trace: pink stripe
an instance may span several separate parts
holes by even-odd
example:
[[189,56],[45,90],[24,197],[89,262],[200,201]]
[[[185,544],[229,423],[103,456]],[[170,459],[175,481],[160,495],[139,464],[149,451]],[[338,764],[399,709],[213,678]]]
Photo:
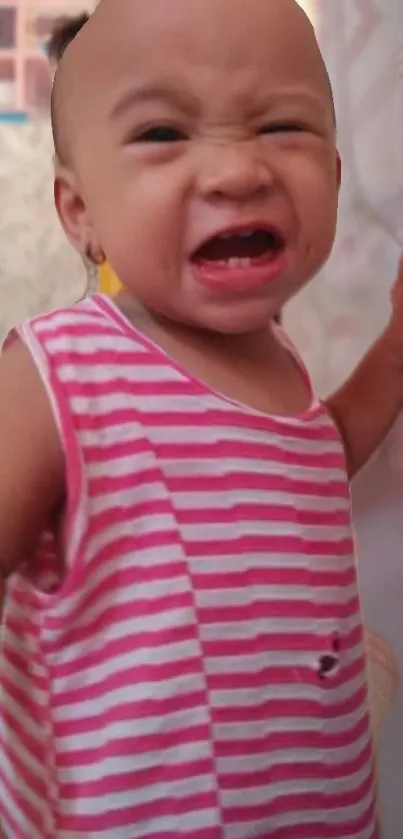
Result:
[[[147,367],[151,368],[163,366],[162,361],[151,356],[143,350],[138,351],[135,349],[125,350],[111,346],[106,349],[97,347],[96,352],[84,349],[79,351],[75,351],[74,347],[67,350],[60,349],[56,349],[53,355],[53,360],[56,366],[60,369],[67,367],[73,367],[84,368],[88,366],[99,367],[123,368],[128,367],[132,369],[138,367]],[[81,333],[81,337],[87,337],[87,331]],[[102,333],[97,334],[109,335],[109,329]],[[166,369],[170,370],[169,363]]]
[[202,428],[208,425],[226,428],[254,429],[277,434],[284,438],[318,442],[339,440],[336,430],[327,426],[317,426],[312,423],[312,427],[304,423],[289,419],[289,426],[271,417],[243,413],[239,410],[227,410],[207,409],[201,415],[200,410],[193,413],[180,411],[162,411],[153,413],[128,408],[111,410],[106,414],[81,414],[82,428],[87,430],[117,427],[123,425],[130,424],[137,418],[141,418],[143,426],[151,428],[167,428],[171,427],[196,428]]
[[[312,636],[309,648],[305,650],[306,654],[310,654],[311,664],[298,665],[296,661],[287,665],[272,665],[268,664],[265,668],[251,672],[247,669],[243,672],[233,671],[222,673],[214,673],[209,676],[209,685],[212,690],[223,691],[228,691],[260,689],[272,685],[295,686],[310,685],[317,686],[322,683],[319,679],[320,657],[325,654],[333,654],[330,642],[326,645],[324,638]],[[361,656],[352,663],[341,668],[333,673],[331,680],[331,685],[323,682],[323,690],[339,687],[348,686],[351,680],[359,677],[362,671],[363,660]],[[252,638],[249,642],[250,648],[250,655],[257,655],[261,650],[261,644],[257,645]],[[228,657],[224,649],[215,657],[223,661]],[[271,649],[279,655],[280,651],[275,643],[274,639]],[[365,701],[366,688],[360,700]],[[300,651],[296,648],[295,653],[295,659]],[[238,658],[233,654],[234,661],[238,662]],[[283,650],[290,653],[294,650]],[[237,698],[233,696],[234,703]],[[244,640],[243,645],[247,645]]]
[[[4,661],[11,665],[17,671],[26,676],[25,670],[26,666],[26,661],[21,652],[21,654],[8,645],[4,645],[2,652],[4,659]],[[47,680],[43,675],[39,674],[35,666],[40,667],[43,663],[39,655],[34,653],[31,660],[32,671],[29,675],[36,690],[46,690],[48,686]],[[18,628],[18,622],[17,621],[14,628]],[[23,632],[21,632],[21,637],[23,637]]]
[[[146,684],[164,682],[177,679],[179,675],[184,676],[200,675],[200,658],[190,658],[150,665],[145,664],[134,667],[129,667],[124,670],[125,675],[124,684],[133,686],[142,682]],[[61,708],[66,705],[78,704],[84,702],[92,701],[103,696],[106,702],[109,693],[122,687],[123,671],[119,672],[117,667],[111,668],[109,674],[95,684],[84,684],[78,688],[71,687],[67,690],[55,690],[53,708]],[[69,665],[65,664],[55,668],[54,679],[62,678],[63,671],[68,670]],[[85,669],[82,663],[82,659],[77,658],[75,672]],[[180,704],[182,697],[178,696],[175,700]],[[103,660],[104,665],[109,660],[106,655]],[[171,632],[176,635],[177,630],[173,628]],[[150,699],[150,707],[154,704]],[[146,702],[144,707],[149,707]]]
[[97,339],[100,337],[109,337],[112,343],[116,336],[112,328],[95,318],[94,317],[93,322],[89,320],[84,323],[71,323],[65,322],[62,327],[56,326],[55,329],[44,327],[36,330],[43,345],[46,345],[58,339],[63,338],[61,340],[82,338],[87,339],[92,338]]
[[242,624],[252,621],[265,620],[275,618],[282,618],[318,620],[323,619],[340,621],[347,615],[352,615],[356,613],[358,606],[358,598],[355,596],[349,600],[341,603],[324,600],[320,603],[310,602],[305,599],[282,600],[279,596],[275,601],[260,601],[254,600],[243,605],[220,606],[214,607],[200,607],[198,611],[200,622],[205,625],[230,624]]
[[255,535],[251,534],[243,536],[236,536],[232,539],[225,540],[193,541],[188,540],[185,545],[188,557],[223,556],[228,554],[237,555],[261,553],[265,552],[284,556],[288,554],[299,555],[303,554],[307,557],[345,557],[353,554],[353,544],[351,538],[346,538],[338,540],[319,540],[307,539],[286,535],[275,536]]
[[80,796],[88,799],[126,792],[130,789],[146,788],[162,782],[165,784],[179,782],[191,777],[196,778],[210,777],[213,783],[214,773],[214,765],[212,759],[201,759],[195,761],[163,766],[159,765],[115,775],[110,778],[103,778],[93,781],[83,781],[78,785],[71,783],[62,784],[61,792],[66,801],[77,800]]
[[[93,497],[125,491],[136,486],[157,482],[165,482],[163,473],[160,469],[150,468],[149,469],[126,474],[120,475],[108,475],[97,478],[92,478],[89,483],[89,491]],[[289,491],[289,486],[284,486],[285,480],[280,476],[262,476],[266,479],[262,488],[266,490],[283,491]],[[303,489],[309,486],[308,495],[320,495],[322,486],[313,482],[300,482]],[[248,485],[248,480],[258,477],[248,472],[242,473],[243,483],[241,489],[245,490]],[[236,488],[232,484],[232,474],[226,476],[226,491]],[[174,478],[178,486],[177,491],[181,491],[182,476]],[[218,456],[210,452],[209,459],[215,461]],[[216,479],[212,477],[210,481],[210,492]],[[171,461],[180,460],[173,453],[171,457]],[[268,510],[267,505],[264,512],[267,519]],[[223,476],[219,476],[218,480],[223,482]],[[213,490],[217,491],[218,487],[216,485]],[[203,481],[203,473],[199,477]]]
[[[161,549],[161,556],[163,550],[172,547],[176,547],[178,543],[178,537],[176,529],[171,530],[151,531],[144,533],[137,533],[133,542],[133,550],[134,554],[143,550],[149,552],[154,549]],[[87,540],[91,539],[98,535],[103,529],[108,530],[108,528],[113,527],[120,523],[125,523],[130,512],[130,508],[114,508],[110,507],[106,512],[92,517],[92,527],[87,530]]]
[[[114,625],[118,626],[123,622],[141,618],[149,618],[152,624],[152,617],[165,613],[169,622],[169,613],[179,610],[190,610],[193,605],[193,599],[190,591],[185,591],[157,598],[137,600],[129,603],[117,603],[110,606],[105,606],[99,613],[95,619],[88,623],[82,618],[81,625],[70,626],[67,640],[69,645],[84,644],[90,639],[96,636],[105,637],[105,629]],[[58,623],[61,629],[63,623],[63,619],[56,622],[52,620],[55,627]],[[53,644],[48,642],[47,647],[48,653],[52,648]],[[138,646],[133,636],[131,638],[132,645]],[[105,593],[109,581],[106,581],[104,588]],[[56,639],[56,649],[59,644],[59,639]],[[126,629],[122,627],[122,635]],[[50,621],[48,623],[50,629]]]
[[190,381],[172,381],[170,380],[161,382],[147,381],[134,381],[130,380],[126,381],[118,378],[111,378],[105,381],[98,382],[89,380],[84,382],[70,381],[67,385],[69,398],[82,397],[84,390],[86,398],[91,398],[92,395],[100,397],[105,396],[111,396],[117,393],[121,395],[162,397],[167,398],[177,396],[195,396],[200,397],[204,390],[201,387]]
[[[25,797],[15,787],[0,766],[0,775],[2,782],[8,793],[10,802],[17,800],[22,824],[28,823],[41,833],[44,839],[48,839],[48,835],[43,830],[43,818],[42,813],[35,809]],[[6,807],[6,801],[2,801],[0,812],[2,823],[8,821],[16,826],[16,833],[12,835],[12,839],[17,839],[20,835],[22,839],[27,839],[28,834],[14,819],[10,808]],[[1,752],[6,754],[7,750],[4,746],[4,742],[0,737]],[[41,802],[46,806],[47,797],[43,797]],[[49,839],[53,839],[53,837],[49,837]]]
[[279,463],[310,468],[337,469],[343,470],[345,466],[344,456],[339,452],[307,452],[288,450],[280,445],[235,440],[219,441],[215,442],[193,443],[158,443],[155,448],[157,454],[162,460],[167,459],[187,460],[194,459],[202,460],[219,458],[226,459],[242,459],[261,460],[262,462]]
[[[171,492],[190,493],[213,493],[227,492],[231,490],[261,490],[300,496],[331,498],[342,500],[349,499],[349,490],[343,482],[331,481],[324,483],[313,480],[309,481],[295,480],[277,475],[255,474],[248,472],[239,472],[229,471],[222,475],[209,476],[202,474],[190,476],[169,476],[169,488]],[[163,477],[161,470],[153,467],[136,473],[130,476],[130,487],[149,485],[155,483],[161,484]],[[109,478],[103,479],[94,479],[90,481],[91,492],[98,494],[108,491],[113,484],[118,489],[127,488],[128,475],[118,479]],[[119,485],[119,480],[123,482],[123,486]]]
[[195,726],[183,727],[179,731],[157,731],[151,735],[145,735],[116,740],[106,739],[101,748],[98,745],[95,749],[72,750],[61,753],[59,763],[60,769],[83,766],[88,767],[99,762],[101,752],[104,760],[122,756],[135,756],[153,752],[157,754],[175,748],[181,745],[207,743],[210,735],[209,724]]
[[221,573],[210,573],[198,572],[193,575],[193,582],[199,591],[238,590],[244,588],[246,592],[252,586],[262,589],[270,587],[283,585],[286,590],[290,586],[296,587],[310,586],[314,588],[328,588],[337,587],[345,589],[356,582],[356,576],[355,569],[351,567],[345,569],[326,571],[296,567],[292,569],[279,567],[273,567],[262,568],[257,566],[233,572],[229,570]]
[[246,472],[240,472],[228,469],[224,475],[218,474],[213,476],[201,474],[197,475],[185,475],[178,477],[170,474],[169,481],[169,489],[171,493],[179,492],[184,493],[219,493],[234,490],[261,490],[290,495],[324,498],[331,498],[335,500],[350,500],[349,488],[344,481],[328,481],[300,480],[278,475],[257,474]]
[[[13,839],[27,839],[27,835],[25,829],[21,827],[19,823],[14,819],[9,809],[5,809],[2,805],[0,811],[1,822],[4,829],[8,831],[7,835],[13,837]],[[14,791],[9,789],[9,800],[11,802]],[[0,767],[0,778],[3,778]],[[45,836],[44,839],[48,839]],[[34,823],[32,826],[35,827]]]
[[[23,596],[21,598],[19,590],[14,592],[14,601],[18,608],[19,613],[15,616],[11,613],[6,614],[5,621],[9,635],[13,640],[12,642],[20,644],[22,638],[29,639],[32,650],[32,660],[34,663],[41,662],[40,654],[38,654],[37,645],[38,628],[33,621],[27,616],[33,613],[32,606],[28,607],[26,600]],[[7,652],[8,660],[17,667],[20,666],[16,663],[22,660],[17,650],[13,649],[12,645],[7,645]],[[23,615],[21,613],[25,607],[27,614]]]
[[[42,726],[47,717],[47,709],[41,708],[37,700],[38,692],[38,685],[33,680],[32,687],[32,693],[28,697],[25,692],[5,673],[2,677],[2,688],[4,691],[4,697],[10,699],[14,705],[14,709],[19,714],[25,714],[31,722]],[[17,721],[17,731],[20,727]]]
[[[339,778],[345,780],[361,772],[372,759],[372,750],[369,743],[362,752],[353,760],[329,764],[324,761],[297,763],[292,760],[292,752],[290,756],[290,762],[286,764],[270,765],[265,770],[251,772],[247,771],[222,774],[221,778],[222,788],[226,790],[244,790],[262,787],[269,787],[274,784],[289,783],[293,781],[308,780],[318,778],[330,779]],[[351,790],[346,795],[346,799],[357,791]],[[350,806],[356,803],[350,800]]]
[[[39,764],[44,764],[44,748],[43,743],[39,739],[37,740],[24,729],[21,728],[21,724],[19,724],[18,717],[15,713],[3,706],[1,710],[3,720],[8,727],[14,738],[16,743],[23,745],[26,749]],[[41,731],[42,737],[46,736]],[[31,707],[27,705],[27,710]],[[16,709],[18,715],[19,709]]]
[[185,839],[189,836],[189,839],[223,839],[222,827],[202,828],[197,828],[196,826],[189,831],[181,830],[179,833],[176,829],[174,832],[169,831],[157,832],[149,832],[147,835],[147,839]]
[[[275,799],[260,805],[239,806],[225,809],[225,817],[229,824],[240,824],[272,818],[277,815],[288,813],[305,813],[311,811],[320,811],[327,812],[350,806],[345,802],[352,800],[353,804],[358,800],[365,800],[365,796],[369,794],[372,788],[373,781],[370,777],[359,790],[355,790],[348,796],[329,796],[324,793],[311,794],[307,793],[283,795],[278,795]],[[344,824],[342,828],[339,823],[338,832],[333,835],[338,837],[353,836],[350,832],[352,825],[357,825],[357,821]],[[360,830],[365,829],[365,822],[360,825]]]
[[[110,562],[110,572],[98,583],[94,583],[93,587],[87,589],[86,596],[78,603],[73,604],[70,613],[70,621],[67,627],[64,612],[59,615],[55,612],[49,614],[46,618],[46,629],[50,632],[63,632],[64,645],[72,643],[77,637],[76,632],[80,624],[85,626],[85,631],[89,633],[88,626],[97,626],[97,621],[102,619],[102,613],[100,603],[106,596],[110,602],[111,592],[121,589],[122,593],[130,587],[173,580],[176,578],[185,580],[188,576],[187,567],[184,560],[153,565],[135,565],[118,571],[111,561],[118,550],[122,556],[130,551],[134,554],[136,549],[135,540],[126,540],[115,541],[99,555],[94,560],[89,567],[89,571],[94,575],[98,567],[104,569],[107,563]],[[88,623],[87,616],[88,611],[94,604],[98,604],[98,617],[94,624]],[[121,607],[129,609],[129,604],[124,604],[122,596],[122,601],[116,604],[116,616],[122,621]],[[45,649],[49,650],[54,645],[49,640]],[[186,598],[186,590],[176,595]],[[146,601],[152,609],[152,599]],[[109,608],[109,604],[105,604],[104,609]],[[128,615],[135,615],[135,610]],[[135,601],[134,610],[138,607]]]
[[[309,823],[305,822],[298,825],[298,835],[295,834],[295,825],[286,827],[276,828],[275,839],[341,839],[355,839],[357,832],[360,828],[360,824],[364,825],[364,830],[373,823],[375,816],[375,805],[371,805],[365,812],[359,822],[350,823],[350,827],[347,823],[333,825],[325,824],[322,822]],[[379,830],[376,826],[369,839],[380,839]],[[263,834],[256,835],[256,839],[268,839],[266,830]]]
[[[250,690],[270,686],[285,686],[309,685],[318,686],[318,665],[315,669],[315,658],[312,667],[273,666],[268,666],[263,670],[255,672],[233,673],[211,674],[208,680],[210,690],[219,691],[225,691]],[[364,702],[366,698],[366,688],[362,687],[357,694],[359,701]],[[357,673],[357,665],[350,665],[348,672],[348,679],[344,676],[344,683],[350,680],[352,671]],[[326,650],[323,643],[323,650],[319,649],[322,645],[318,643],[316,650],[311,650],[317,657]]]
[[222,507],[195,509],[180,509],[175,512],[180,523],[188,525],[223,524],[236,520],[248,522],[269,521],[285,523],[292,523],[297,522],[302,525],[328,527],[349,527],[349,511],[342,509],[328,511],[324,510],[304,509],[272,503],[260,504],[247,503],[231,504],[228,499],[227,507]]
[[302,718],[319,718],[325,720],[333,720],[356,713],[362,706],[362,691],[359,691],[356,695],[342,702],[325,705],[320,701],[291,698],[278,700],[274,699],[259,704],[249,705],[243,707],[239,704],[233,707],[218,707],[213,709],[212,714],[215,724],[247,724],[251,722],[264,722],[271,719]]
[[122,459],[126,459],[129,454],[131,458],[139,454],[149,454],[149,444],[147,440],[134,435],[130,442],[125,441],[121,442],[119,441],[102,445],[95,445],[94,443],[83,445],[83,455],[87,464],[95,464],[99,462],[107,463],[111,461],[116,461]]
[[[100,799],[100,814],[92,814],[88,816],[71,814],[66,816],[63,822],[63,827],[66,831],[81,832],[87,835],[96,834],[97,831],[114,830],[131,824],[135,825],[150,820],[150,805],[147,801],[145,804],[128,807],[122,807],[118,810],[108,811],[102,809],[102,799]],[[215,792],[206,792],[178,798],[154,799],[152,803],[152,815],[153,819],[185,814],[194,814],[195,818],[197,813],[210,809],[216,810],[217,804]]]
[[[337,809],[328,800],[326,795],[318,793],[317,795],[303,794],[299,795],[279,796],[274,800],[261,805],[251,805],[247,808],[242,806],[225,809],[225,817],[228,823],[239,825],[255,821],[268,819],[284,813],[306,813],[310,811],[320,811],[324,813],[331,809]],[[368,814],[366,813],[358,819],[347,821],[339,821],[335,824],[323,824],[322,832],[317,834],[318,839],[340,839],[345,837],[351,839],[362,834],[360,833],[368,827]],[[312,837],[312,832],[301,832],[298,826],[298,837]],[[294,826],[294,833],[290,832],[290,839],[296,839]],[[276,829],[275,839],[277,839],[278,833]],[[342,805],[344,810],[346,805]]]
[[[43,777],[40,777],[32,772],[22,759],[21,760],[16,751],[11,744],[7,743],[2,746],[1,753],[8,759],[15,769],[20,783],[24,783],[33,795],[37,797],[39,802],[44,802],[47,798],[47,787]],[[44,776],[47,769],[42,765],[44,764],[42,749],[39,753],[40,757],[38,762],[43,771]],[[32,751],[29,747],[29,739],[28,743],[24,742],[25,749],[31,753],[34,757],[38,758],[38,754],[33,755]]]
[[[250,638],[223,639],[204,641],[205,654],[212,658],[228,657],[232,656],[236,658],[244,656],[248,659],[252,652],[252,646],[254,654],[274,651],[281,652],[291,651],[300,652],[310,652],[318,648],[318,640],[323,636],[318,626],[315,633],[280,633],[274,629],[271,633],[263,631],[258,637]],[[356,629],[358,642],[361,638],[361,627],[359,624]]]
[[318,732],[314,718],[312,722],[312,730],[307,730],[287,732],[286,730],[269,734],[263,734],[259,738],[251,737],[238,740],[231,735],[230,739],[225,740],[222,738],[216,742],[215,751],[218,758],[236,758],[247,761],[247,757],[263,755],[267,756],[275,752],[299,750],[324,750],[330,753],[348,748],[356,744],[366,736],[369,740],[369,716],[364,714],[356,725],[334,733]]

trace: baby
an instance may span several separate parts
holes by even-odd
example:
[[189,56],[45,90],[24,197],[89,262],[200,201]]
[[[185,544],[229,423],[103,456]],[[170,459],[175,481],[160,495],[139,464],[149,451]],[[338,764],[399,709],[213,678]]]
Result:
[[348,480],[375,450],[403,405],[403,281],[397,280],[390,324],[349,382],[324,405],[316,399],[296,352],[272,318],[320,269],[331,251],[335,233],[340,170],[331,87],[310,23],[294,0],[104,0],[64,54],[56,74],[52,107],[56,157],[55,202],[71,244],[98,264],[108,259],[125,287],[114,300],[97,294],[74,306],[24,323],[8,341],[0,366],[0,566],[5,583],[0,680],[0,817],[6,839],[335,839],[376,839],[379,830],[362,624],[356,582]]

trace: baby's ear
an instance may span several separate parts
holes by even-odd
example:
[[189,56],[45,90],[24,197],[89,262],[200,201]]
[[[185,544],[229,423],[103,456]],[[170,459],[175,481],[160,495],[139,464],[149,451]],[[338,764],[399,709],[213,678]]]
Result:
[[76,250],[83,256],[99,250],[98,242],[93,241],[94,234],[83,195],[77,178],[73,171],[60,163],[56,162],[55,166],[54,197],[56,209],[63,228],[69,241]]

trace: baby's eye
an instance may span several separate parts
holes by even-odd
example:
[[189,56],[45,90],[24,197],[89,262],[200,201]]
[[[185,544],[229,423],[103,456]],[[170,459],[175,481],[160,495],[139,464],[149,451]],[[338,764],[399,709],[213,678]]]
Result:
[[283,122],[279,123],[275,123],[266,125],[261,128],[260,133],[263,134],[288,133],[299,133],[308,131],[308,128],[300,123],[292,122]]
[[159,144],[177,143],[187,139],[183,131],[171,126],[158,125],[150,128],[140,134],[136,139],[137,142]]

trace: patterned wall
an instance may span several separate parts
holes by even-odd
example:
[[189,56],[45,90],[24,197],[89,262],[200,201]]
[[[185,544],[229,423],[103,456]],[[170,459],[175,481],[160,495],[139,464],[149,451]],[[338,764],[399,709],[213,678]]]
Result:
[[47,122],[31,122],[20,126],[9,124],[0,124],[0,193],[2,210],[0,214],[0,338],[12,324],[25,316],[76,299],[84,291],[85,277],[80,261],[67,244],[60,228],[53,205],[52,188],[52,153],[50,131]]

